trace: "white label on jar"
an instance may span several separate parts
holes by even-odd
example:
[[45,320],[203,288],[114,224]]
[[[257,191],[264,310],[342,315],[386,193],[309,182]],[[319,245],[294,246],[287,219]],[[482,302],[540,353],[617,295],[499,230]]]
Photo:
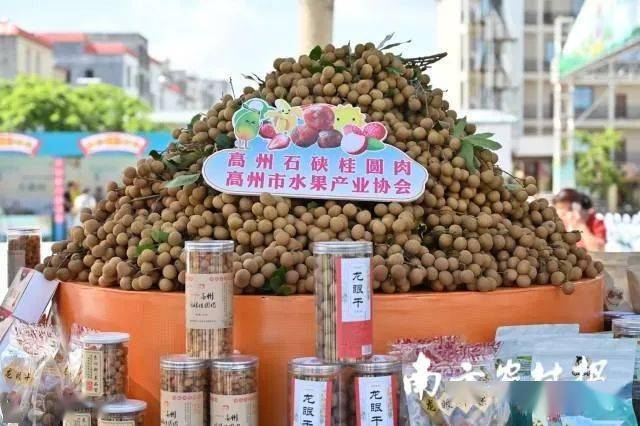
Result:
[[332,390],[331,391],[332,381],[314,381],[294,379],[293,390],[294,405],[293,406],[293,426],[323,426],[331,424]]
[[197,425],[203,424],[204,420],[204,392],[175,392],[161,391],[161,425],[168,426]]
[[366,426],[370,425],[385,426],[394,426],[396,423],[395,419],[397,408],[397,402],[396,398],[397,384],[394,383],[394,377],[390,376],[366,377],[357,377],[355,382],[357,426]]
[[103,420],[99,419],[98,422],[98,426],[136,426],[136,424],[135,420]]
[[371,318],[371,281],[370,276],[371,258],[343,258],[338,261],[340,261],[340,274],[342,318],[342,322],[356,322],[369,321]]
[[99,350],[93,350],[83,349],[82,354],[82,394],[85,396],[103,396],[103,375],[104,361],[103,352]]
[[63,420],[63,426],[91,426],[92,422],[90,413],[65,413]]
[[233,273],[222,273],[220,274],[188,274],[186,278],[186,325],[187,329],[219,329],[232,327],[233,295]]
[[212,426],[258,426],[258,404],[257,393],[246,394],[242,395],[221,395],[210,393],[210,410],[211,420],[210,422]]

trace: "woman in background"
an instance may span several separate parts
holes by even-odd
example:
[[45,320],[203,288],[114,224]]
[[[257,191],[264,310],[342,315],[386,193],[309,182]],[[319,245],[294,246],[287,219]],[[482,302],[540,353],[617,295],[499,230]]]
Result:
[[582,235],[578,246],[583,247],[589,251],[603,251],[606,237],[606,229],[603,221],[597,218],[594,210],[592,201],[587,195],[570,188],[565,188],[554,197],[553,202],[559,216],[563,221],[568,231],[580,231]]

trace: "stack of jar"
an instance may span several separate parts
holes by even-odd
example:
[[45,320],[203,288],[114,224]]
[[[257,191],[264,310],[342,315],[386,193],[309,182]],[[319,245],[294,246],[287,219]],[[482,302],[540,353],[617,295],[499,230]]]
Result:
[[185,289],[186,311],[186,354],[164,356],[160,361],[161,377],[161,424],[185,426],[208,425],[223,426],[227,425],[258,426],[257,371],[258,357],[233,354],[233,266],[232,255],[234,251],[234,241],[190,241],[185,244],[187,271]]
[[82,377],[81,394],[82,400],[66,413],[63,421],[63,425],[91,425],[104,426],[116,424],[126,424],[132,426],[142,426],[144,422],[144,412],[147,407],[146,402],[126,398],[128,379],[127,367],[128,363],[128,344],[130,337],[128,333],[110,332],[100,332],[85,335],[81,338],[82,350]]
[[315,270],[316,328],[316,357],[299,358],[289,361],[289,395],[288,424],[292,426],[313,425],[408,425],[407,416],[401,412],[402,400],[401,361],[391,355],[373,355],[372,304],[372,281],[371,270],[372,244],[368,242],[333,241],[314,243]]

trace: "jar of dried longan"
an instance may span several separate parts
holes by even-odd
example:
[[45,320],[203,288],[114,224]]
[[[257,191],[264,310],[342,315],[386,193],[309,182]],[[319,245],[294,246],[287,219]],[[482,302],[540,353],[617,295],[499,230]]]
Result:
[[105,402],[120,401],[125,399],[127,383],[127,363],[129,334],[116,332],[101,332],[86,334],[81,338],[82,350],[82,382],[81,393],[84,399],[96,402]]
[[288,426],[294,426],[311,425],[315,426],[328,424],[332,426],[346,425],[346,414],[347,396],[345,390],[345,380],[343,368],[340,364],[328,363],[318,358],[312,357],[292,359],[288,367],[289,375]]
[[186,425],[193,426],[208,425],[208,394],[208,370],[207,361],[203,359],[193,358],[186,355],[171,355],[160,358],[161,377],[161,425]]
[[402,390],[402,363],[397,357],[388,355],[374,355],[368,360],[350,364],[349,369],[348,386],[349,404],[348,425],[359,426],[366,426],[375,424],[386,425],[408,425],[407,415],[404,409]]
[[316,356],[330,362],[353,362],[367,359],[372,353],[373,332],[372,327],[372,281],[371,268],[372,244],[367,242],[343,241],[315,242],[313,249],[316,262],[315,275],[316,322]]
[[[246,355],[233,355],[228,357],[212,360],[210,368],[210,386],[211,426],[226,426],[230,425],[245,426],[257,426],[259,421],[258,404],[258,357]],[[234,419],[230,423],[229,419]]]
[[144,412],[147,407],[147,403],[143,401],[131,399],[125,399],[125,400],[118,402],[106,404],[100,408],[98,416],[98,426],[144,426]]
[[612,319],[612,330],[614,338],[628,338],[635,339],[638,344],[638,348],[636,352],[634,374],[632,386],[632,402],[636,416],[640,417],[640,315],[630,315],[619,318]]
[[234,279],[232,257],[234,249],[234,241],[189,241],[185,243],[187,269],[185,289],[186,309],[186,351],[189,356],[198,358],[209,359],[223,357],[231,354],[233,349],[233,283]]
[[7,282],[9,286],[21,267],[34,268],[40,261],[40,242],[41,244],[40,229],[37,227],[24,227],[22,228],[9,228],[7,231],[8,253],[8,259]]

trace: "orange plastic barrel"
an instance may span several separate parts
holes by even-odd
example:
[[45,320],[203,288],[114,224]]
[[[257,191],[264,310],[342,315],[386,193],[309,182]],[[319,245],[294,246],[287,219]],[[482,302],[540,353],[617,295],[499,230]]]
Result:
[[[497,327],[504,325],[547,323],[579,323],[582,332],[593,332],[602,330],[603,280],[599,278],[577,283],[575,293],[569,297],[553,286],[535,286],[524,289],[504,289],[489,293],[466,292],[440,293],[374,294],[374,350],[379,353],[386,352],[390,343],[399,338],[417,338],[453,334],[461,336],[469,342],[491,341]],[[105,331],[122,331],[131,334],[129,358],[129,396],[149,402],[146,425],[159,425],[159,359],[163,354],[183,353],[185,348],[185,328],[184,295],[180,293],[130,292],[73,283],[63,283],[57,292],[63,324],[67,330],[75,323]],[[244,353],[257,355],[260,359],[260,426],[278,426],[286,424],[286,367],[288,360],[296,357],[314,355],[315,320],[313,295],[283,297],[273,296],[234,296],[234,337],[237,349]]]

